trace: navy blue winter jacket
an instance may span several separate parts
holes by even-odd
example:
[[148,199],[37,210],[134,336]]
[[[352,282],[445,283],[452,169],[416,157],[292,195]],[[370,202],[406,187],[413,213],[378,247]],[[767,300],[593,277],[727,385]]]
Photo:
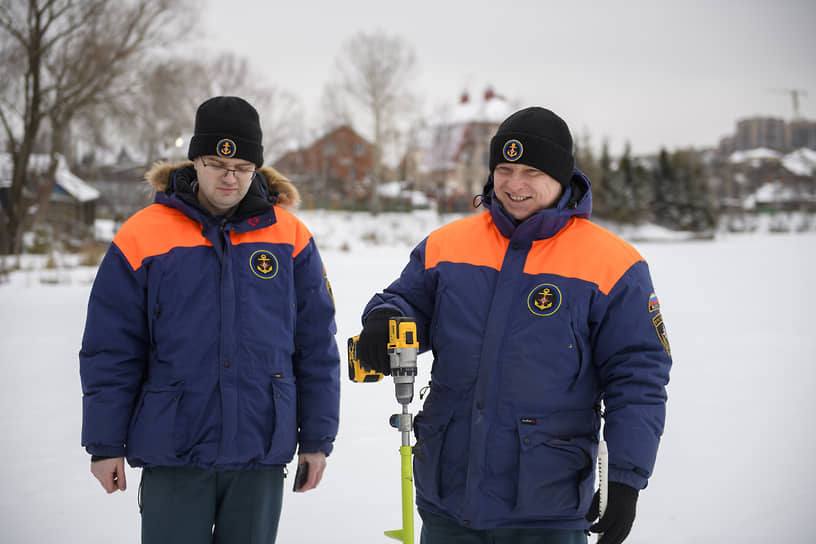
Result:
[[671,359],[659,305],[645,261],[633,247],[590,221],[591,195],[588,180],[576,169],[570,186],[554,209],[543,210],[518,224],[504,212],[487,183],[485,194],[489,212],[461,219],[434,231],[416,247],[400,277],[366,305],[363,318],[376,308],[390,307],[417,319],[421,349],[434,352],[430,392],[415,422],[414,472],[418,507],[449,517],[470,528],[537,527],[584,529],[594,487],[594,471],[601,420],[601,400],[606,410],[604,433],[610,452],[610,479],[640,489],[651,475],[664,423],[666,395]]
[[295,216],[276,204],[270,190],[293,199],[298,191],[270,168],[262,168],[245,197],[230,218],[215,218],[198,206],[194,194],[195,172],[192,166],[176,168],[165,165],[147,174],[157,192],[154,203],[131,217],[118,232],[100,266],[91,293],[80,358],[83,405],[82,445],[93,455],[113,457],[126,456],[131,466],[190,466],[230,470],[279,466],[290,462],[298,445],[301,452],[331,452],[338,425],[339,401],[339,356],[335,340],[334,302],[318,251],[308,230]]

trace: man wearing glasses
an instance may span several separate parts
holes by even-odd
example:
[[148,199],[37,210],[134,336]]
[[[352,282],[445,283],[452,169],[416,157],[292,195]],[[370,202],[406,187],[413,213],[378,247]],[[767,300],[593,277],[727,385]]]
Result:
[[336,347],[333,297],[318,251],[306,226],[280,205],[297,205],[298,190],[272,168],[263,166],[262,134],[257,110],[240,97],[214,97],[199,106],[188,154],[191,164],[158,164],[145,176],[156,191],[154,203],[131,217],[116,235],[99,268],[90,297],[85,331],[79,356],[83,396],[82,444],[92,456],[91,471],[108,493],[126,489],[125,458],[132,467],[143,467],[139,495],[143,543],[274,543],[281,509],[285,466],[297,450],[304,476],[295,487],[302,492],[318,486],[337,431],[339,407],[339,355]]

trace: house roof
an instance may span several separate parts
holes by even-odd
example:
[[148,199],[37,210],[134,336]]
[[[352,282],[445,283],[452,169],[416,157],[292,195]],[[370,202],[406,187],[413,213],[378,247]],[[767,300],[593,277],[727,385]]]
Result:
[[782,164],[787,170],[796,175],[803,176],[812,176],[816,175],[816,150],[805,148],[801,148],[786,155],[782,159]]
[[766,148],[757,148],[755,149],[740,151],[736,151],[729,156],[729,162],[735,164],[743,163],[752,161],[771,160],[779,160],[782,155],[780,152]]
[[499,124],[515,111],[513,107],[503,98],[497,95],[493,95],[481,100],[470,100],[458,103],[448,111],[447,119],[443,117],[442,123],[484,123]]
[[483,124],[498,125],[514,111],[513,107],[501,96],[488,92],[481,100],[464,99],[443,111],[438,118],[438,122],[420,131],[416,139],[416,146],[424,151],[419,166],[419,170],[424,173],[448,170],[456,167],[459,152],[466,136],[468,127],[475,124]]
[[750,150],[733,152],[729,157],[729,162],[733,164],[748,164],[754,167],[760,166],[763,161],[779,161],[783,167],[793,174],[804,177],[816,175],[816,150],[805,148],[801,148],[787,154],[783,154],[777,151],[765,148],[758,148]]
[[800,187],[794,187],[777,180],[764,183],[752,194],[747,197],[744,201],[744,207],[747,209],[754,209],[757,205],[766,204],[786,204],[802,202],[812,202],[816,201],[816,197],[810,191],[804,190]]
[[[56,183],[59,189],[81,202],[86,202],[99,198],[100,192],[70,171],[63,156],[58,155],[58,164],[56,174]],[[13,164],[9,153],[0,153],[0,188],[10,188],[12,182]],[[50,164],[50,154],[39,153],[30,155],[29,171],[36,174],[40,174],[46,172]]]

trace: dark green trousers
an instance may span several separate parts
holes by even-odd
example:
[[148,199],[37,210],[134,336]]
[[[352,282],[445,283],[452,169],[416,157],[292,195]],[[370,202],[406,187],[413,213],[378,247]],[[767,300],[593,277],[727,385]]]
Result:
[[283,490],[283,467],[270,470],[218,471],[185,467],[154,467],[143,469],[139,493],[139,501],[142,519],[142,544],[271,544],[275,542],[281,510]]
[[583,530],[537,529],[513,529],[509,528],[482,530],[469,529],[448,518],[430,513],[420,509],[419,512],[423,522],[421,531],[420,544],[587,544],[587,538]]

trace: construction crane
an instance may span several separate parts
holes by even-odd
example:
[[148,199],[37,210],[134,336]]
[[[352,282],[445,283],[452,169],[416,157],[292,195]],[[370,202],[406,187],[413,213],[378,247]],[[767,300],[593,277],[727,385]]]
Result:
[[807,91],[802,89],[768,89],[769,92],[790,94],[793,106],[793,119],[800,119],[799,106],[799,98],[807,96]]

